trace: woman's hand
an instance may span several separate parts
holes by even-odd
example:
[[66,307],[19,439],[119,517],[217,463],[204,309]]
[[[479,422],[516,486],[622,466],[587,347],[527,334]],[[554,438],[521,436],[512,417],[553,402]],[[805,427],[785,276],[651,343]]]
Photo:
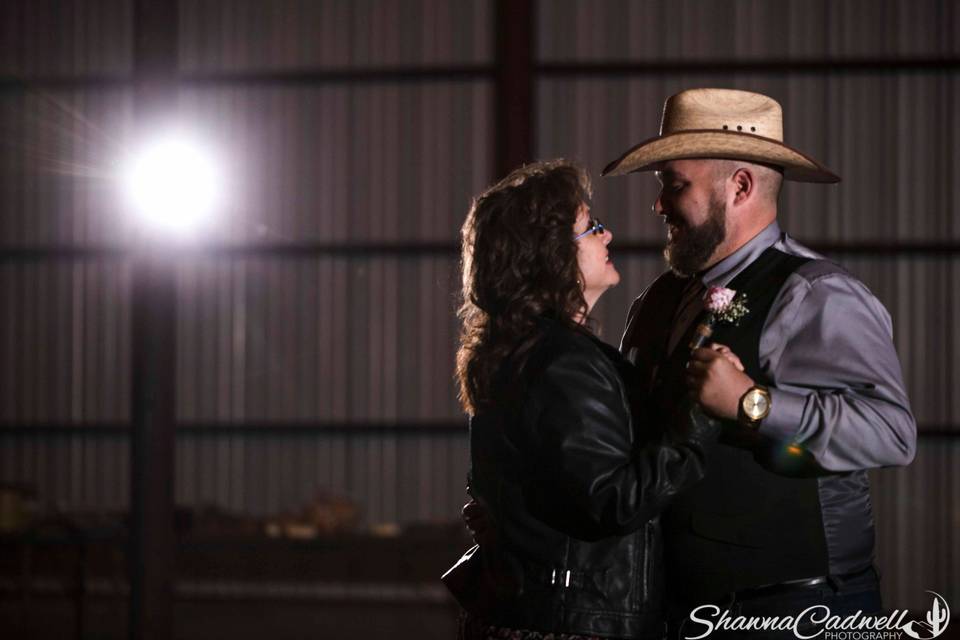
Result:
[[722,355],[734,365],[741,372],[746,371],[739,357],[728,347],[724,345],[716,343],[712,343],[707,348],[711,349]]
[[703,408],[714,416],[731,420],[737,418],[740,398],[755,382],[744,372],[744,368],[738,357],[725,345],[713,344],[708,347],[700,348],[693,351],[687,366],[686,382]]
[[471,534],[475,543],[483,545],[483,540],[491,534],[489,521],[487,511],[480,503],[472,499],[463,506],[461,515],[464,522]]

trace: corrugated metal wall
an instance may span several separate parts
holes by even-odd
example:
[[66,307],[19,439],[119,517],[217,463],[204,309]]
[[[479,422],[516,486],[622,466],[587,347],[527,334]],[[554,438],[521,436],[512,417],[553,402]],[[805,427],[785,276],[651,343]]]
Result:
[[[207,240],[242,248],[179,261],[177,502],[186,505],[213,504],[258,515],[295,509],[320,489],[352,497],[363,506],[366,522],[454,520],[462,497],[468,447],[452,385],[457,231],[471,196],[493,179],[493,2],[352,2],[183,0],[180,13],[180,66],[191,81],[181,92],[181,113],[218,148],[230,179],[228,199]],[[596,2],[553,0],[538,5],[537,153],[581,159],[595,173],[626,147],[655,133],[665,95],[695,85],[733,86],[769,92],[785,105],[787,141],[825,162],[845,178],[841,186],[788,185],[782,224],[804,242],[833,245],[837,257],[870,285],[894,316],[897,342],[918,420],[928,432],[912,467],[873,474],[881,559],[890,606],[926,606],[925,588],[956,598],[960,574],[957,534],[960,473],[959,420],[957,314],[960,166],[955,160],[958,81],[957,66],[938,68],[934,59],[960,55],[960,11],[953,2],[861,1]],[[110,250],[134,238],[111,175],[134,137],[131,74],[132,12],[129,1],[20,2],[0,5],[0,74],[12,79],[0,91],[0,418],[0,481],[32,483],[42,497],[69,509],[123,509],[129,486],[130,273],[125,253]],[[658,253],[644,248],[662,242],[662,227],[648,211],[655,195],[654,180],[635,176],[597,182],[595,210],[615,231],[613,253],[624,279],[597,309],[608,341],[617,342],[627,304],[662,268]],[[377,76],[379,69],[428,69],[418,77]],[[941,247],[935,252],[897,249],[908,244]],[[617,245],[634,244],[633,252],[617,255]]]
[[[362,506],[365,523],[451,520],[462,502],[468,451],[450,368],[455,348],[456,238],[471,196],[492,180],[492,81],[484,66],[492,63],[492,4],[424,2],[182,2],[180,16],[180,69],[189,75],[265,72],[254,80],[203,83],[180,91],[180,119],[216,149],[228,177],[227,201],[204,240],[241,248],[229,254],[181,259],[178,270],[178,397],[177,502],[188,507],[211,504],[259,516],[298,509],[319,491],[350,497]],[[136,237],[112,176],[135,137],[129,79],[132,18],[129,3],[19,3],[3,6],[8,38],[1,64],[8,75],[28,79],[3,93],[2,246],[22,250],[0,264],[0,421],[15,427],[0,436],[0,481],[31,483],[41,497],[66,509],[120,509],[129,498],[129,320],[130,274],[126,256],[109,250]],[[344,72],[400,68],[442,69],[438,78],[280,80],[281,75],[330,68]],[[79,259],[29,251],[38,247],[87,248]],[[407,245],[408,250],[364,250],[371,244]]]

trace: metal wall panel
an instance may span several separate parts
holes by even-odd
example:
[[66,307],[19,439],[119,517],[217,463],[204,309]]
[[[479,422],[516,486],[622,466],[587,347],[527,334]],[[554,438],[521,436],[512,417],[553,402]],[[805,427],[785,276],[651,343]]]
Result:
[[222,422],[231,423],[285,421],[341,423],[360,422],[417,422],[459,419],[453,376],[453,361],[456,348],[455,289],[458,282],[454,258],[272,258],[187,261],[179,267],[178,417],[181,422]]
[[272,434],[267,427],[260,433],[232,434],[191,434],[179,437],[177,445],[176,494],[177,504],[188,507],[214,506],[256,517],[300,512],[317,495],[344,497],[359,505],[361,525],[384,523],[448,522],[455,518],[466,499],[465,481],[470,453],[465,425],[462,433],[389,434],[389,430],[377,434],[340,432],[334,433]]
[[[362,507],[363,522],[441,520],[454,517],[463,498],[468,452],[465,421],[457,405],[454,383],[456,260],[448,257],[198,259],[181,264],[179,277],[178,418],[183,425],[220,423],[228,427],[220,434],[213,429],[179,438],[177,456],[177,500],[186,505],[212,504],[257,515],[275,514],[301,507],[318,492],[349,497]],[[448,431],[390,434],[390,424],[430,424],[439,421],[464,424],[460,435]],[[351,433],[350,423],[383,423],[385,431]],[[231,432],[229,424],[261,425],[255,431]],[[311,430],[311,425],[337,425],[336,431]],[[291,431],[289,425],[305,425],[303,432]]]
[[931,590],[941,594],[952,604],[960,597],[960,513],[956,506],[960,500],[960,441],[956,439],[929,438],[921,440],[915,461],[909,467],[871,472],[871,493],[877,527],[877,563],[882,573],[883,596],[885,607],[925,611],[929,609],[932,597],[925,592]]
[[259,0],[182,0],[180,4],[180,69],[191,72],[320,69],[348,69],[412,66],[446,66],[491,63],[493,55],[493,1],[489,0],[446,2],[442,0],[413,0],[401,2],[382,2],[378,0],[286,0],[266,2]]
[[[465,422],[456,403],[452,368],[456,329],[454,317],[455,258],[414,258],[199,259],[183,262],[179,271],[178,370],[178,418],[183,425],[206,425],[207,430],[178,436],[175,492],[179,505],[197,507],[211,505],[259,516],[296,510],[319,492],[348,497],[360,505],[363,523],[452,519],[463,499],[468,453]],[[22,427],[0,438],[0,481],[33,486],[44,503],[68,510],[110,511],[124,508],[129,498],[129,445],[124,431],[98,431],[99,424],[123,424],[129,416],[129,267],[122,261],[0,265],[0,391],[0,422]],[[463,421],[463,432],[389,433],[391,423],[429,424]],[[75,435],[62,430],[36,437],[29,425],[75,424]],[[349,432],[351,422],[384,424],[386,430]],[[302,433],[270,429],[274,423],[306,425]],[[317,423],[344,425],[331,432],[309,428]],[[229,425],[263,425],[254,431],[236,432]]]
[[48,514],[67,512],[86,515],[105,514],[118,515],[129,507],[130,480],[129,443],[127,438],[118,438],[111,434],[105,437],[85,433],[82,426],[78,425],[75,434],[64,433],[38,438],[26,432],[18,434],[0,432],[0,484],[32,488],[43,511]]
[[63,77],[117,75],[132,71],[132,2],[128,0],[6,0],[0,4],[0,74],[20,77],[53,76]]
[[105,260],[85,262],[0,263],[0,423],[22,425],[53,423],[75,423],[80,430],[83,423],[124,423],[129,419],[130,331],[130,310],[129,303],[130,269],[123,261]]
[[182,91],[180,117],[211,142],[226,166],[226,201],[218,219],[207,232],[207,238],[219,242],[284,244],[288,243],[439,242],[454,246],[471,196],[489,182],[492,159],[492,83],[481,80],[470,82],[387,83],[309,87],[200,88]]
[[841,253],[834,256],[843,266],[862,279],[886,306],[893,320],[894,340],[899,355],[913,410],[921,429],[960,432],[960,400],[955,392],[960,378],[960,325],[955,320],[960,310],[960,296],[956,295],[960,281],[960,259],[956,256],[845,256]]
[[960,54],[960,13],[955,2],[938,0],[784,0],[773,2],[762,0],[625,0],[594,2],[589,0],[551,0],[538,2],[538,57],[545,62],[625,60],[648,63],[682,60],[804,60],[920,57]]
[[[364,522],[451,519],[462,501],[467,456],[466,433],[403,431],[326,432],[309,426],[301,435],[268,431],[271,424],[425,423],[462,420],[454,388],[456,256],[447,251],[362,254],[356,245],[425,242],[454,247],[471,196],[492,181],[492,83],[481,70],[473,81],[384,80],[373,83],[218,84],[182,89],[179,121],[218,151],[227,182],[225,207],[200,242],[271,246],[319,244],[331,249],[173,258],[179,261],[178,418],[185,425],[267,425],[262,432],[182,431],[178,439],[176,497],[185,506],[215,505],[260,516],[295,509],[319,491],[348,496],[361,506]],[[0,263],[1,422],[18,427],[2,437],[3,480],[36,486],[42,499],[69,509],[108,510],[127,506],[130,456],[126,432],[110,428],[129,420],[129,267],[121,256],[96,253],[80,258],[47,254]],[[3,8],[23,24],[61,23],[76,33],[77,67],[64,66],[62,52],[31,33],[31,45],[15,42],[10,51],[37,51],[37,64],[8,67],[13,74],[43,75],[98,74],[87,86],[43,79],[37,88],[21,87],[0,94],[3,140],[0,152],[0,245],[9,249],[128,245],[140,231],[123,203],[116,177],[124,154],[138,138],[132,116],[132,91],[99,77],[129,70],[129,6],[122,6],[123,34],[109,36],[125,53],[99,54],[96,27],[86,22],[111,8],[66,6],[17,5]],[[491,3],[183,3],[181,7],[181,61],[186,73],[396,66],[486,65],[492,56]],[[106,54],[114,64],[87,66]],[[26,429],[31,423],[44,427],[43,436]],[[77,437],[60,428],[77,422]]]

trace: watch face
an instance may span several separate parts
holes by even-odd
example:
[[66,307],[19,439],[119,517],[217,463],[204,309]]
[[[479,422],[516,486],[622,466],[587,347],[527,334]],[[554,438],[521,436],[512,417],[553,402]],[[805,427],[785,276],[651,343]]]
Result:
[[745,414],[752,420],[758,420],[765,416],[769,409],[769,400],[767,395],[758,390],[753,390],[745,396],[743,402],[743,409]]

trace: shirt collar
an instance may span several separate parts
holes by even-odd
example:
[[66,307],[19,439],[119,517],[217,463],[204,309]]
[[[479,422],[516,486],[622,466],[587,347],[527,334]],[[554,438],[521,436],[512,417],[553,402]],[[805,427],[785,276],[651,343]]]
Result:
[[731,281],[742,271],[762,254],[765,250],[779,241],[781,236],[781,230],[776,219],[758,234],[734,252],[701,274],[701,280],[706,288],[717,286],[725,287]]

